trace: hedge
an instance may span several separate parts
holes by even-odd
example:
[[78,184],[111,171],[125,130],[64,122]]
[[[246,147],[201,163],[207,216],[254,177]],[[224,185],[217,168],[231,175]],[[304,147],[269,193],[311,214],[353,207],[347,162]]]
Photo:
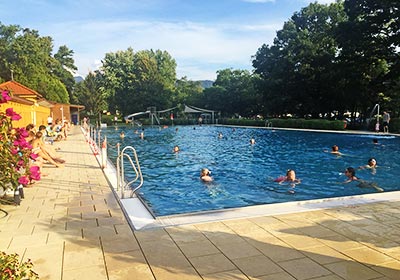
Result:
[[310,129],[333,130],[345,130],[345,124],[343,121],[335,120],[313,119],[270,119],[266,121],[264,120],[239,119],[220,119],[219,124],[235,125],[246,126],[255,126],[262,127],[269,126],[279,128],[297,128]]

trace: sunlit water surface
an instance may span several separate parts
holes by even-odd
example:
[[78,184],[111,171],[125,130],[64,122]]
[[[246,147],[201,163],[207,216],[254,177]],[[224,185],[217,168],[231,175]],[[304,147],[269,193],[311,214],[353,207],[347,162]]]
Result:
[[[109,147],[115,146],[119,142],[122,148],[129,145],[134,147],[137,151],[145,183],[139,192],[156,215],[160,216],[255,205],[354,195],[377,192],[368,188],[358,188],[356,182],[341,184],[347,178],[342,174],[347,166],[357,167],[365,165],[370,157],[376,157],[378,164],[375,175],[369,170],[357,170],[357,176],[368,181],[375,182],[386,191],[399,190],[400,162],[400,137],[377,135],[363,135],[262,129],[203,126],[172,126],[168,128],[148,127],[144,129],[145,138],[141,139],[135,132],[137,127],[110,127],[102,130],[102,135],[107,135]],[[287,169],[294,169],[301,183],[294,186],[274,182],[274,178],[284,175]],[[203,183],[199,178],[200,169],[204,167],[210,168],[214,179],[213,183]],[[323,150],[330,150],[333,144],[338,145],[344,156],[335,156]],[[110,148],[107,154],[115,164],[116,149]],[[182,151],[176,154],[171,151],[176,144]],[[256,140],[255,146],[248,143],[252,137]],[[127,169],[126,174],[130,180],[133,173]],[[124,140],[119,137],[121,130],[126,134]],[[373,138],[379,139],[379,145],[373,144]],[[222,133],[223,137],[218,139],[218,133]]]

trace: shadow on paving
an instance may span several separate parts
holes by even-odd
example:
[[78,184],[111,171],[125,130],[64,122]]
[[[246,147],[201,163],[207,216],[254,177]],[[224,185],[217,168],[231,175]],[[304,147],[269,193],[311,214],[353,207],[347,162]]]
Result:
[[[52,220],[52,225],[62,224],[65,229],[57,232],[66,238],[63,267],[65,272],[95,265],[99,267],[104,260],[104,268],[109,279],[136,279],[347,279],[351,280],[376,279],[400,279],[399,244],[384,237],[379,237],[361,227],[337,219],[329,214],[338,215],[339,211],[301,213],[297,219],[296,214],[271,217],[262,217],[239,220],[225,221],[152,230],[132,232],[121,216],[113,217],[111,207],[110,212],[97,210],[95,205],[81,205],[74,207],[69,207],[67,219]],[[369,224],[368,219],[358,217],[357,223]],[[91,209],[89,213],[82,209]],[[313,222],[314,218],[318,218],[318,222]]]

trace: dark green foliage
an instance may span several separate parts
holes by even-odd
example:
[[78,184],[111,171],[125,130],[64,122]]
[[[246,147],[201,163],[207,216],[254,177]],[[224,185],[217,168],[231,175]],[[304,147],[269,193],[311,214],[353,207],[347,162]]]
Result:
[[392,118],[389,124],[389,131],[392,133],[400,133],[400,118]]
[[344,121],[333,121],[321,119],[313,119],[309,120],[303,119],[273,119],[263,120],[241,119],[220,119],[219,122],[221,124],[233,125],[242,126],[250,126],[265,127],[269,126],[279,128],[313,129],[326,130],[344,130]]
[[[40,93],[48,100],[58,102],[69,103],[69,96],[66,87],[65,80],[61,78],[61,74],[66,75],[63,69],[63,65],[56,58],[52,56],[53,44],[51,37],[41,37],[37,31],[15,25],[5,26],[0,23],[0,80],[5,81],[11,80],[12,76],[14,80]],[[73,65],[73,61],[70,60],[69,66]],[[70,86],[74,85],[71,81]]]
[[393,0],[378,1],[372,0],[349,0],[328,5],[313,3],[293,15],[278,32],[273,44],[261,46],[254,57],[253,66],[262,79],[258,84],[258,88],[263,94],[263,102],[265,106],[265,113],[270,115],[288,113],[304,116],[310,114],[314,117],[335,115],[340,117],[346,110],[354,114],[359,111],[364,117],[375,104],[379,103],[394,115],[398,115],[400,88],[400,61],[399,57],[400,37],[400,2]]

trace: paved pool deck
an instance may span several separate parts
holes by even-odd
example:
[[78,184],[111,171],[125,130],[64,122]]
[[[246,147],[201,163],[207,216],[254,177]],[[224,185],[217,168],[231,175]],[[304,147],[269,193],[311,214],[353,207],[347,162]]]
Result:
[[132,230],[111,187],[79,127],[73,127],[67,140],[54,145],[61,148],[59,152],[67,162],[64,168],[56,168],[46,164],[44,172],[49,174],[31,188],[25,188],[25,197],[20,206],[0,205],[9,215],[0,217],[0,250],[10,253],[18,253],[23,260],[32,259],[36,271],[42,279],[134,279],[142,280],[221,279],[307,280],[366,279],[400,279],[400,199],[395,195],[389,200],[364,204],[348,204],[332,208],[283,214],[263,215],[234,219],[161,227],[145,230]]

